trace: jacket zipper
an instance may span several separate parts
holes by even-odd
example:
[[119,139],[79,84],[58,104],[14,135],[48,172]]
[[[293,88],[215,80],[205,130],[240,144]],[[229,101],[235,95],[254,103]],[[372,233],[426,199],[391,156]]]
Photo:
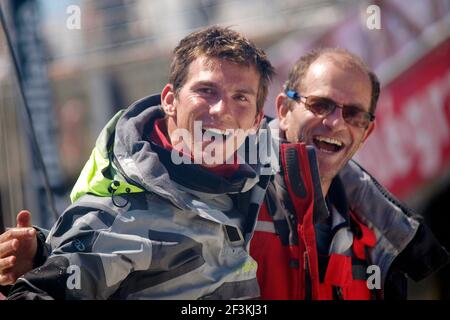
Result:
[[113,155],[111,161],[112,159],[112,162],[116,167],[118,171],[123,177],[127,183],[131,184],[144,189],[145,191],[145,188],[139,183],[130,178],[124,171],[121,166],[118,160],[115,155]]
[[309,260],[304,231],[304,227],[302,224],[300,227],[300,231],[299,238],[301,242],[302,246],[303,254],[303,273],[301,277],[302,279],[302,284],[303,288],[302,289],[304,294],[303,296],[305,300],[312,300],[312,287],[310,274],[309,269]]
[[312,300],[312,295],[311,280],[309,270],[309,266],[308,253],[305,247],[304,256],[304,262],[305,278],[305,282],[304,280],[305,286],[305,300]]

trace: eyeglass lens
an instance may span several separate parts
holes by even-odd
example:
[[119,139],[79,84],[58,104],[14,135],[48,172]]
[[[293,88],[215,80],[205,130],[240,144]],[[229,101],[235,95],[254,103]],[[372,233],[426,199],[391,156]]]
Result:
[[[358,107],[345,105],[342,108],[343,109],[342,114],[345,121],[351,125],[363,128],[365,128],[369,125],[370,121],[370,116],[368,113],[361,110]],[[311,111],[317,115],[326,116],[334,111],[337,107],[341,108],[337,103],[330,99],[323,98],[311,96],[306,98],[306,103],[309,107]]]

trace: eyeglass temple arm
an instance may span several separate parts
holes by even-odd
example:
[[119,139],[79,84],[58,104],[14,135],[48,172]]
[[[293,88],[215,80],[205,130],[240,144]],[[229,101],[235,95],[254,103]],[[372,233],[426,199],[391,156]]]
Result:
[[300,98],[301,97],[296,91],[292,90],[288,90],[285,92],[288,97],[296,101],[298,101]]

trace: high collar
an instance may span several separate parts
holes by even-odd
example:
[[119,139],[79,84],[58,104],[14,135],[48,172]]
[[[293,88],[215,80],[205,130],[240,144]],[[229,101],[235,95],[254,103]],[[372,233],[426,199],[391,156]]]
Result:
[[260,165],[251,166],[247,164],[240,165],[239,169],[229,180],[214,174],[197,164],[183,164],[175,165],[171,159],[169,151],[148,140],[155,121],[164,117],[164,113],[160,105],[160,95],[153,95],[140,100],[130,106],[118,121],[116,128],[114,147],[114,154],[125,175],[135,181],[148,190],[169,198],[177,203],[178,189],[171,179],[184,186],[198,191],[217,194],[247,191],[258,182]]

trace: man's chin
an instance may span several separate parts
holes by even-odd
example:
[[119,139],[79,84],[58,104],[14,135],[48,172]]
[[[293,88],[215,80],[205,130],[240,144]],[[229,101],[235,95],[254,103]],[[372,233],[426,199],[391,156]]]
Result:
[[234,162],[236,150],[234,148],[228,151],[226,149],[224,144],[214,145],[212,141],[207,143],[203,144],[202,149],[195,152],[193,157],[196,163],[200,163],[202,165],[206,167],[213,167],[225,164],[233,164]]
[[321,178],[331,180],[336,176],[342,167],[342,162],[340,161],[333,162],[327,161],[321,161],[320,157],[318,157],[318,166]]

